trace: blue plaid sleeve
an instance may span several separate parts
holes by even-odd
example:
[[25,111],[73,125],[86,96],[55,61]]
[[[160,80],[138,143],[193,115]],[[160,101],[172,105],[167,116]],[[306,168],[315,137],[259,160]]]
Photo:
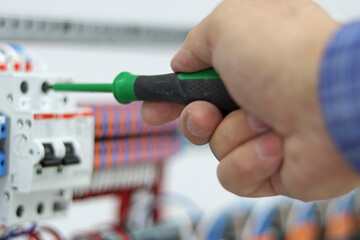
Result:
[[360,174],[360,20],[343,26],[331,39],[326,49],[322,64],[322,68],[320,72],[320,79],[318,91],[324,119],[329,133],[336,146],[347,162]]

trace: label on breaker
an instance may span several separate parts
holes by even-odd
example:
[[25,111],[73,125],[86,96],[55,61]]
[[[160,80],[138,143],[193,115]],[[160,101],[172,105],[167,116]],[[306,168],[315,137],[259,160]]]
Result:
[[52,100],[51,98],[43,97],[40,102],[41,102],[41,107],[44,109],[51,109],[52,107]]
[[59,113],[53,114],[55,113],[38,114],[34,114],[34,120],[52,120],[54,119],[58,120],[63,119],[71,119],[79,117],[86,117],[93,116],[93,113],[91,112],[78,112],[76,113],[65,113],[57,114]]
[[19,104],[20,102],[19,106],[20,104],[19,108],[22,109],[29,109],[31,106],[31,99],[28,97],[22,97],[21,99],[20,97],[20,101]]

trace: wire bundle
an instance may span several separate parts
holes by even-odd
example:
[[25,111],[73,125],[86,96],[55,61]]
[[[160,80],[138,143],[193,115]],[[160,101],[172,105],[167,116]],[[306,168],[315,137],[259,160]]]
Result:
[[116,168],[124,166],[148,164],[157,164],[164,160],[169,156],[176,153],[179,149],[179,139],[177,135],[165,135],[161,136],[146,136],[133,138],[102,140],[95,142],[94,170]]
[[74,199],[82,199],[90,197],[99,196],[107,194],[117,194],[121,192],[133,189],[135,190],[140,187],[149,189],[153,186],[157,176],[159,172],[156,166],[147,164],[139,166],[133,166],[101,170],[94,172],[91,186],[86,189],[78,189],[74,190]]
[[94,172],[90,188],[86,189],[77,189],[75,192],[76,199],[100,195],[110,193],[115,193],[125,189],[144,187],[151,187],[154,183],[158,174],[157,166],[164,164],[168,157],[179,151],[180,147],[180,138],[178,132],[178,122],[174,121],[157,127],[151,126],[147,124],[142,120],[140,112],[141,108],[141,104],[137,102],[127,105],[108,103],[82,103],[78,105],[81,107],[91,108],[94,113],[95,121]]
[[82,233],[72,238],[72,240],[129,240],[133,239],[140,240],[171,240],[182,239],[181,231],[182,223],[170,222],[168,223],[163,223],[145,227],[141,228],[131,229],[118,224],[114,224],[100,230]]
[[197,235],[199,240],[220,239],[270,240],[349,240],[360,239],[360,201],[360,193],[356,191],[341,197],[326,201],[306,203],[282,197],[271,198],[267,198],[256,201],[247,201],[243,198],[237,205],[229,207],[218,209],[216,214],[209,217],[204,216],[197,228]]
[[151,126],[143,121],[140,114],[141,108],[141,104],[137,102],[132,103],[127,105],[110,103],[82,103],[78,105],[81,107],[87,107],[93,110],[95,118],[95,134],[96,140],[120,138],[124,138],[144,136],[172,135],[176,135],[179,126],[177,121],[175,121],[158,126]]

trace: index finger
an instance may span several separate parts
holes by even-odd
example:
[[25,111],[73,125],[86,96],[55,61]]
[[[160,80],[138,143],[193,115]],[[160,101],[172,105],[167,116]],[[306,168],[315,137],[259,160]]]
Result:
[[202,70],[208,68],[212,67],[211,58],[211,42],[208,38],[207,26],[209,23],[209,16],[202,21],[193,29],[189,33],[182,47],[173,58],[171,62],[171,66],[174,72],[193,72]]

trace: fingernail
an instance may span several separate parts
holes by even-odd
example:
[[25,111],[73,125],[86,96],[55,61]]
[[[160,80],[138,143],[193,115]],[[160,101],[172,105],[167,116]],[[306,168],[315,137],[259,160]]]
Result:
[[248,113],[247,116],[248,123],[252,129],[258,132],[263,132],[269,129],[269,126],[267,124],[257,117],[250,113]]
[[197,124],[192,121],[191,116],[189,113],[188,116],[186,118],[186,124],[189,131],[194,135],[198,137],[200,137],[206,139],[210,137],[211,135],[212,134],[203,130],[197,126]]
[[280,138],[277,136],[272,134],[268,134],[260,138],[257,142],[255,148],[257,153],[259,154],[260,158],[265,159],[281,156],[282,152],[282,144]]

